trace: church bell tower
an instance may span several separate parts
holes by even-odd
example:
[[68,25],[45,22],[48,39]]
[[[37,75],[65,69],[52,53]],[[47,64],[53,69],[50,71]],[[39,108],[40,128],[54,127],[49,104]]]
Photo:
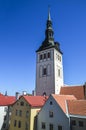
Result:
[[44,94],[49,96],[51,94],[59,94],[59,92],[62,85],[63,87],[63,70],[62,57],[62,53],[60,49],[60,45],[59,43],[54,41],[54,32],[52,26],[52,22],[50,14],[50,10],[48,13],[48,17],[46,25],[45,35],[45,39],[42,43],[41,45],[36,52],[36,81],[36,95],[44,95]]

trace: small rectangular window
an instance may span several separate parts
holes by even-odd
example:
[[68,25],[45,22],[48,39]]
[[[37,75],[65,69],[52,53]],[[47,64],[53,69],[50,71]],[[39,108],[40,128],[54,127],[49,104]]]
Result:
[[47,71],[45,67],[43,70],[43,75],[46,75],[47,73]]
[[54,102],[50,101],[50,105],[54,104],[52,103]]
[[83,127],[83,121],[79,121],[79,126],[82,127]]
[[49,111],[49,117],[53,117],[53,112],[51,111]]
[[16,119],[15,121],[14,119],[14,127],[16,127],[17,123]]
[[19,111],[19,116],[22,116],[22,110]]
[[28,130],[29,126],[30,125],[26,122],[25,126],[25,130]]
[[42,60],[42,53],[40,56],[40,60]]
[[49,130],[53,130],[53,124],[50,124],[49,126]]
[[3,123],[3,128],[7,129],[6,128],[6,123]]
[[58,60],[61,61],[61,57],[62,56],[58,55]]
[[26,111],[26,116],[28,119],[29,115],[29,111]]
[[19,121],[18,124],[18,128],[21,128],[21,121]]
[[42,122],[42,129],[46,129],[46,127],[45,122]]
[[24,106],[24,102],[22,102],[24,101],[20,102],[20,106]]
[[58,69],[58,75],[60,78],[60,69]]
[[50,52],[48,52],[48,58],[50,58]]
[[17,109],[15,115],[18,116],[18,111]]
[[46,54],[44,54],[44,59],[46,59]]
[[62,130],[62,126],[60,125],[58,125],[58,130]]
[[76,121],[74,120],[72,120],[72,125],[76,125]]

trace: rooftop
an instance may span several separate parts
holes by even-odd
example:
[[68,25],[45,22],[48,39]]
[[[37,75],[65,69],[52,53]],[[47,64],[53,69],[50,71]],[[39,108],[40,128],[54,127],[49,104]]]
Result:
[[81,86],[67,86],[61,87],[60,94],[63,95],[61,94],[66,95],[74,95],[78,100],[86,98],[85,97],[85,96],[84,92],[85,94],[84,90],[84,86],[83,85]]
[[76,98],[72,95],[60,95],[52,94],[53,97],[62,109],[64,112],[65,113],[67,113],[66,108],[66,101],[69,100],[76,100]]
[[69,114],[74,115],[86,116],[86,100],[75,100],[71,101],[67,101],[68,106],[68,110]]
[[0,95],[0,106],[8,106],[13,104],[16,100],[15,96],[8,96]]
[[23,96],[26,101],[33,107],[42,107],[48,98],[49,97],[39,96]]

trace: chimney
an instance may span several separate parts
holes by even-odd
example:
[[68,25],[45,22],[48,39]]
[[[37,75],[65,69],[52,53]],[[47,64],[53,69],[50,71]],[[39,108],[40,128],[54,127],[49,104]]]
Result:
[[19,92],[16,92],[15,96],[17,101],[19,98]]
[[36,93],[33,89],[32,94],[34,96],[36,96]]
[[84,88],[84,94],[86,100],[86,83],[85,81]]
[[24,91],[22,93],[23,96],[27,95],[27,93],[28,92]]

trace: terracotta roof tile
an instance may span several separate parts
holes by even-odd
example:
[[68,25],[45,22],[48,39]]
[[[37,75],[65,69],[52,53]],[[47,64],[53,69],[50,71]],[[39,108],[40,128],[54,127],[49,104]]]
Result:
[[23,96],[26,101],[33,107],[42,107],[48,98],[49,97],[39,96]]
[[86,100],[76,100],[72,101],[67,101],[68,106],[68,110],[69,114],[76,115],[86,116]]
[[66,100],[76,100],[76,98],[72,95],[60,95],[52,94],[53,97],[62,109],[64,112],[65,114],[66,112]]
[[4,95],[0,93],[0,96],[4,96]]
[[82,86],[67,86],[65,87],[61,87],[60,94],[67,95],[74,95],[78,100],[83,99],[84,99],[84,87]]
[[0,95],[0,106],[8,106],[13,104],[16,100],[14,96],[6,96],[2,95],[1,97]]

